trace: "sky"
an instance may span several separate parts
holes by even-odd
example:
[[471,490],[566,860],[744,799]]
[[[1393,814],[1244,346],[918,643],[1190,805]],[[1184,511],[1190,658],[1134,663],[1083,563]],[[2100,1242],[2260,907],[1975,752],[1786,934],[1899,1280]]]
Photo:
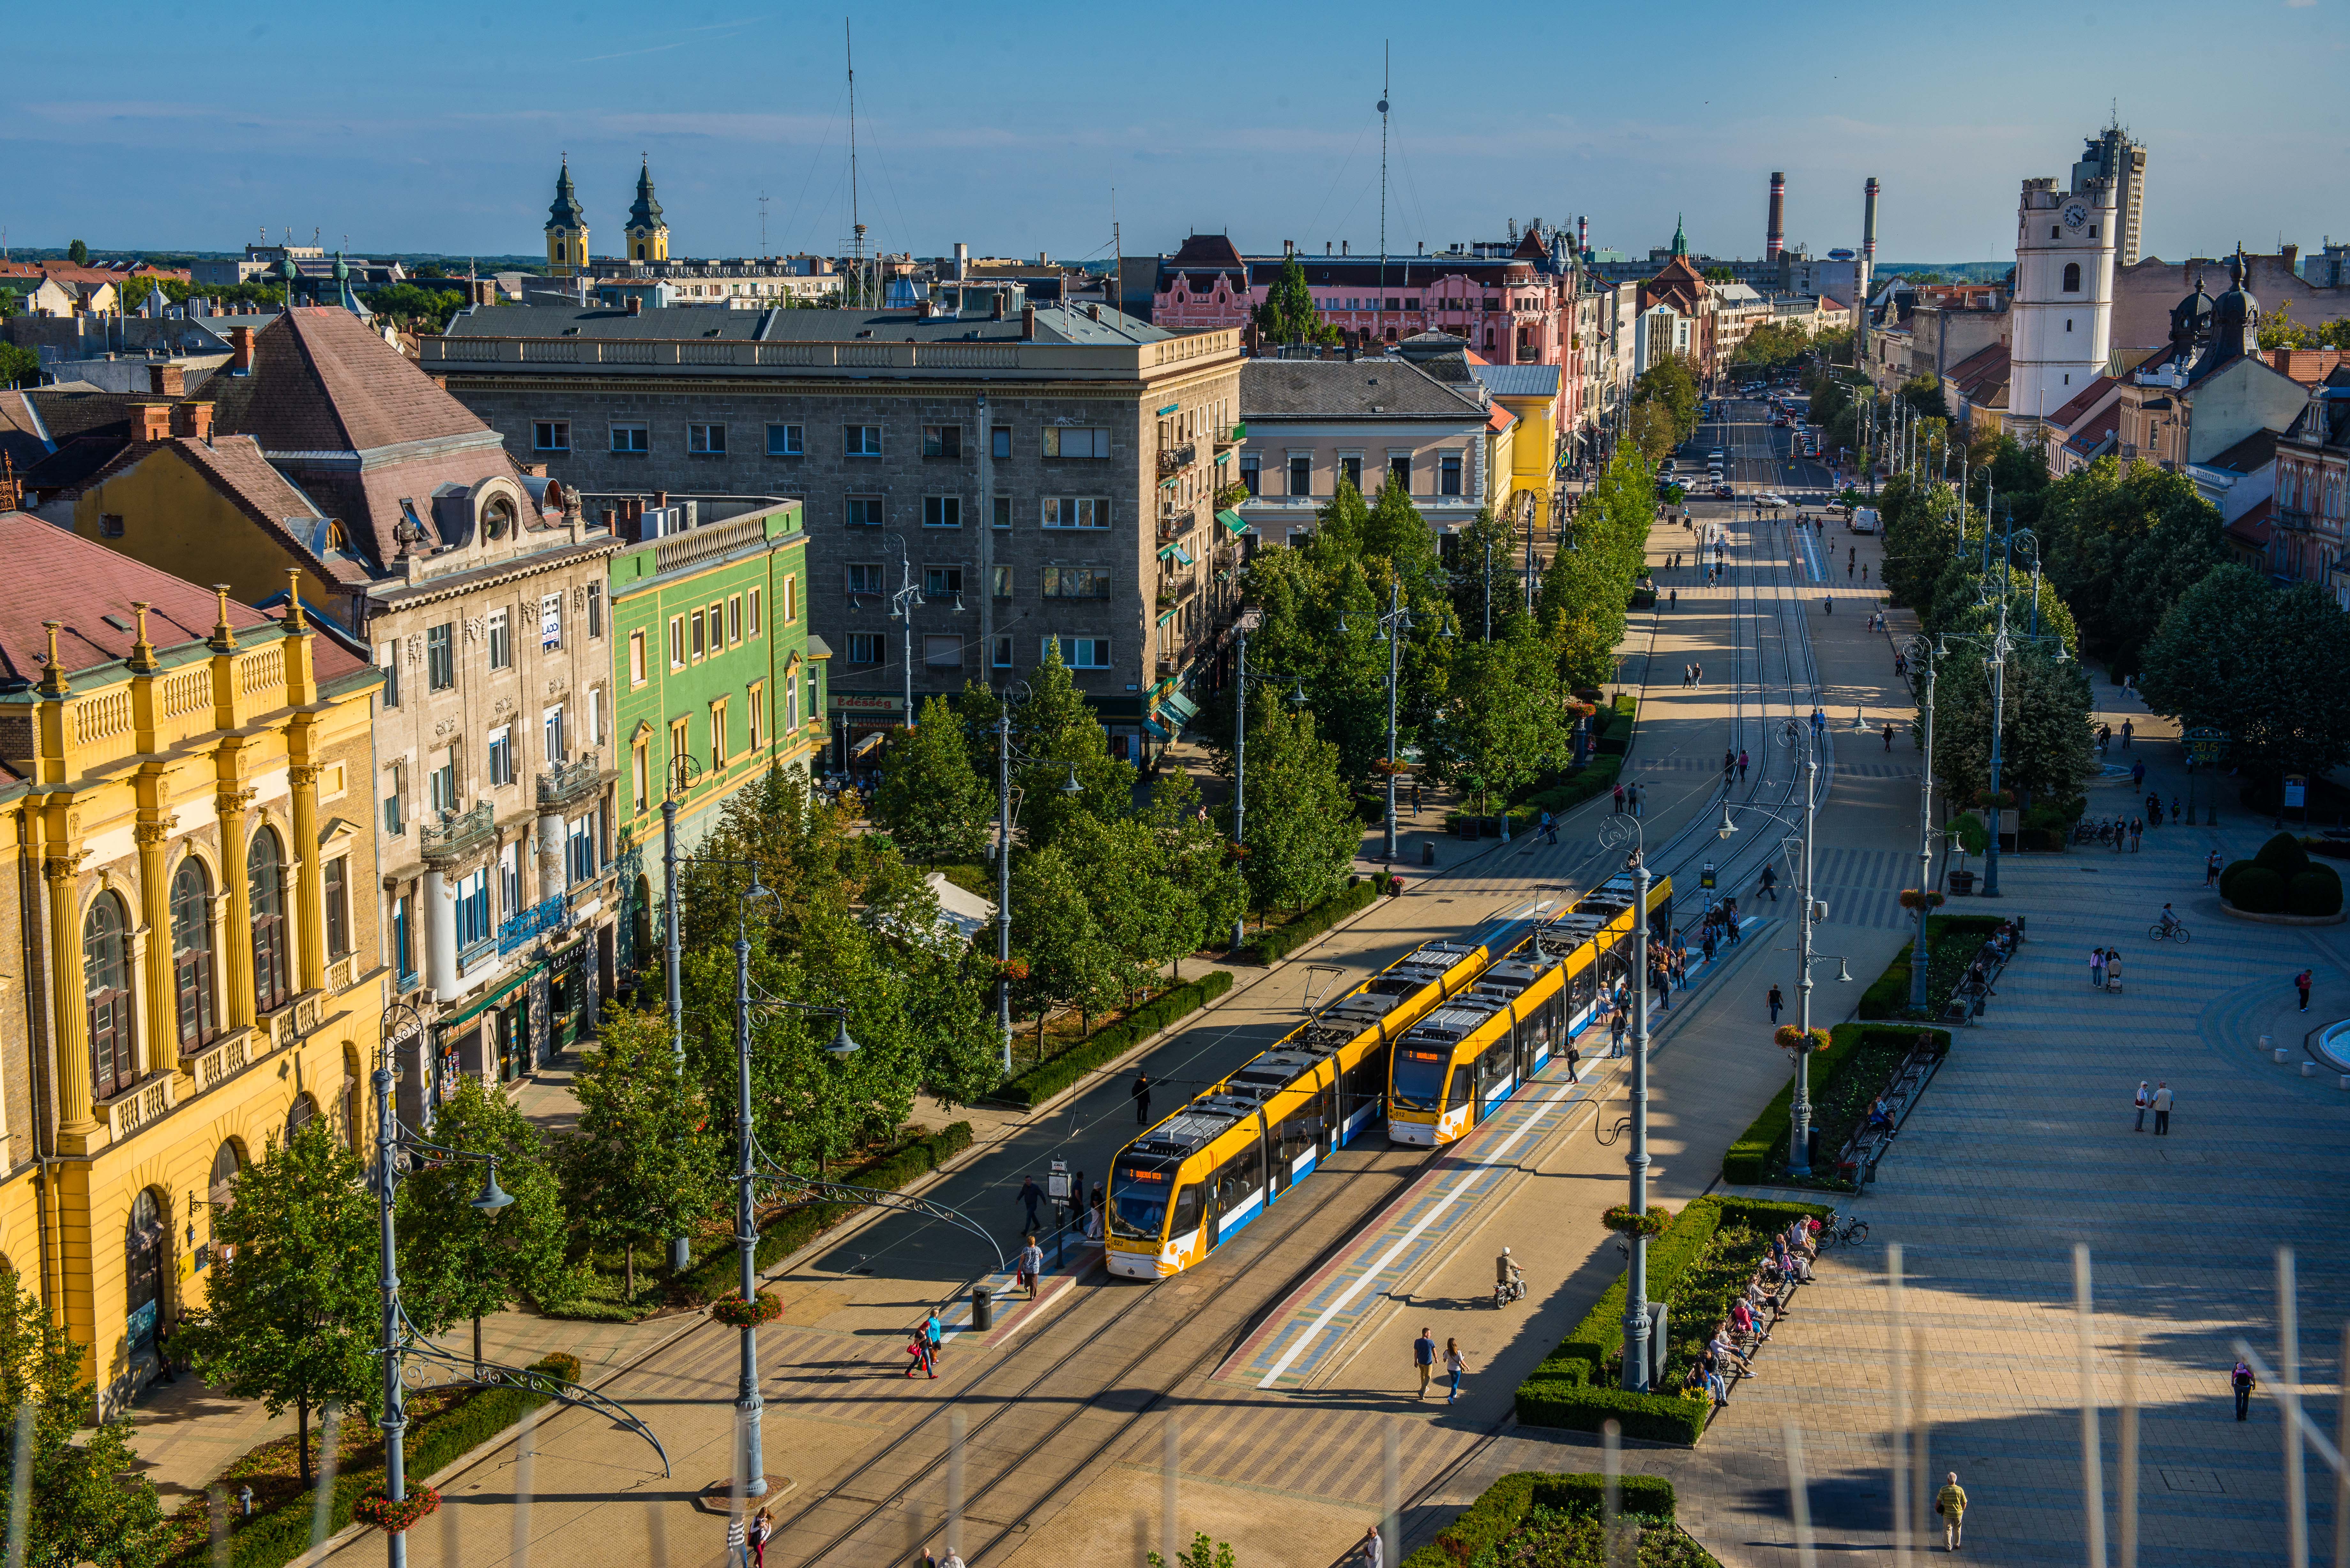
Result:
[[1761,254],[1770,171],[1788,174],[1788,234],[1819,252],[1858,243],[1863,181],[1881,179],[1880,258],[1896,262],[2007,259],[2020,181],[2068,171],[2113,111],[2148,151],[2145,253],[2170,259],[2350,235],[2350,161],[2338,157],[2350,0],[2106,1],[1877,9],[1716,4],[1471,12],[1359,2],[1048,13],[914,1],[823,10],[727,0],[547,4],[405,14],[338,6],[253,16],[159,0],[95,37],[71,8],[31,7],[9,25],[13,112],[0,130],[0,230],[10,246],[232,250],[265,232],[354,253],[539,254],[558,158],[567,151],[598,256],[618,253],[640,155],[649,156],[679,256],[843,252],[851,228],[844,20],[856,37],[857,211],[880,249],[1083,259],[1111,254],[1114,220],[1128,254],[1172,250],[1189,232],[1228,232],[1243,250],[1379,248],[1382,50],[1392,39],[1386,223],[1390,253],[1503,236],[1508,221],[1590,219],[1592,244],[1636,254],[1666,243],[1683,213],[1692,248],[1724,258]]

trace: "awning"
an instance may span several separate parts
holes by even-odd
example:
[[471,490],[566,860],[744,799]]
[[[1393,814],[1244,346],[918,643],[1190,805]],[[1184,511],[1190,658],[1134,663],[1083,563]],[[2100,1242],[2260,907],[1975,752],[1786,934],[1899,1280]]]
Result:
[[1158,698],[1158,707],[1161,714],[1171,714],[1179,726],[1188,722],[1196,716],[1198,711],[1195,703],[1179,690],[1170,690]]
[[1151,738],[1162,743],[1170,742],[1173,737],[1169,730],[1152,720],[1145,718],[1141,726]]
[[1237,512],[1227,509],[1215,513],[1216,521],[1235,535],[1244,534],[1250,525]]
[[1228,462],[1232,454],[1232,450],[1228,448],[1215,453],[1212,461],[1216,464],[1222,464]]
[[853,744],[850,753],[853,757],[861,757],[879,748],[885,741],[889,732],[884,730],[876,730],[867,734]]
[[1161,547],[1158,553],[1158,557],[1162,560],[1172,557],[1180,565],[1188,566],[1194,564],[1193,559],[1180,541]]

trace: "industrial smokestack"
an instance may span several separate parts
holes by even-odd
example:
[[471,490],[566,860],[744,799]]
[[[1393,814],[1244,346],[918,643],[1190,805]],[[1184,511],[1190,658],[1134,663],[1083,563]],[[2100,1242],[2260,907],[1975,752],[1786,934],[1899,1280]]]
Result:
[[1579,254],[1588,250],[1588,222],[1587,215],[1578,215],[1576,227],[1577,236],[1576,247]]
[[1877,206],[1880,185],[1876,177],[1868,177],[1865,189],[1864,230],[1861,254],[1856,265],[1854,307],[1855,315],[1855,367],[1867,366],[1869,326],[1867,307],[1872,288],[1874,255],[1877,244]]
[[1774,171],[1771,176],[1765,260],[1773,263],[1778,261],[1783,250],[1784,231],[1783,226],[1785,190],[1785,177],[1783,171]]
[[1877,244],[1879,182],[1875,177],[1869,177],[1865,187],[1865,206],[1862,257],[1865,265],[1873,270],[1873,263]]

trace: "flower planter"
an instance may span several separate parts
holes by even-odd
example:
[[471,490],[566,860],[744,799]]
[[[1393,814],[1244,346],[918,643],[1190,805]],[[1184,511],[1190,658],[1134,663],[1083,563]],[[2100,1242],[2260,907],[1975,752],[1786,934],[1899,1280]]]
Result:
[[712,1303],[710,1308],[712,1317],[722,1324],[738,1328],[757,1326],[776,1321],[782,1313],[780,1299],[772,1292],[762,1291],[747,1304],[739,1293],[724,1296]]
[[370,1493],[359,1498],[353,1507],[353,1519],[391,1535],[403,1532],[438,1511],[442,1498],[437,1490],[428,1486],[416,1486],[396,1503],[381,1493]]

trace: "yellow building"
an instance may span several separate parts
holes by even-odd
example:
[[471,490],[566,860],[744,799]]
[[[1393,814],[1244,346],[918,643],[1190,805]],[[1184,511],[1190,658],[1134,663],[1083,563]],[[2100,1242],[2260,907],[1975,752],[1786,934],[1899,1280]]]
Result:
[[22,514],[0,514],[0,548],[25,589],[0,600],[0,815],[15,897],[0,898],[0,935],[23,960],[0,1016],[0,1105],[11,1172],[0,1185],[0,1261],[25,1277],[91,1356],[100,1416],[120,1412],[152,1372],[155,1327],[203,1304],[210,1264],[210,1205],[228,1199],[235,1174],[315,1118],[359,1148],[371,1134],[364,1087],[384,1003],[370,810],[372,699],[382,675],[309,625],[295,600],[279,620]]
[[[1497,405],[1509,410],[1516,421],[1510,433],[1506,483],[1496,483],[1506,493],[1494,504],[1497,515],[1511,503],[1523,508],[1524,493],[1534,493],[1535,518],[1548,519],[1557,449],[1557,414],[1560,405],[1561,367],[1555,365],[1473,365],[1471,371]],[[1496,481],[1503,479],[1497,463]]]
[[559,277],[574,276],[585,268],[588,259],[588,231],[584,219],[584,210],[577,200],[566,157],[559,172],[556,196],[546,228],[546,247],[549,275]]
[[655,195],[648,164],[641,170],[626,231],[629,260],[640,262],[666,261],[669,255],[669,232]]

